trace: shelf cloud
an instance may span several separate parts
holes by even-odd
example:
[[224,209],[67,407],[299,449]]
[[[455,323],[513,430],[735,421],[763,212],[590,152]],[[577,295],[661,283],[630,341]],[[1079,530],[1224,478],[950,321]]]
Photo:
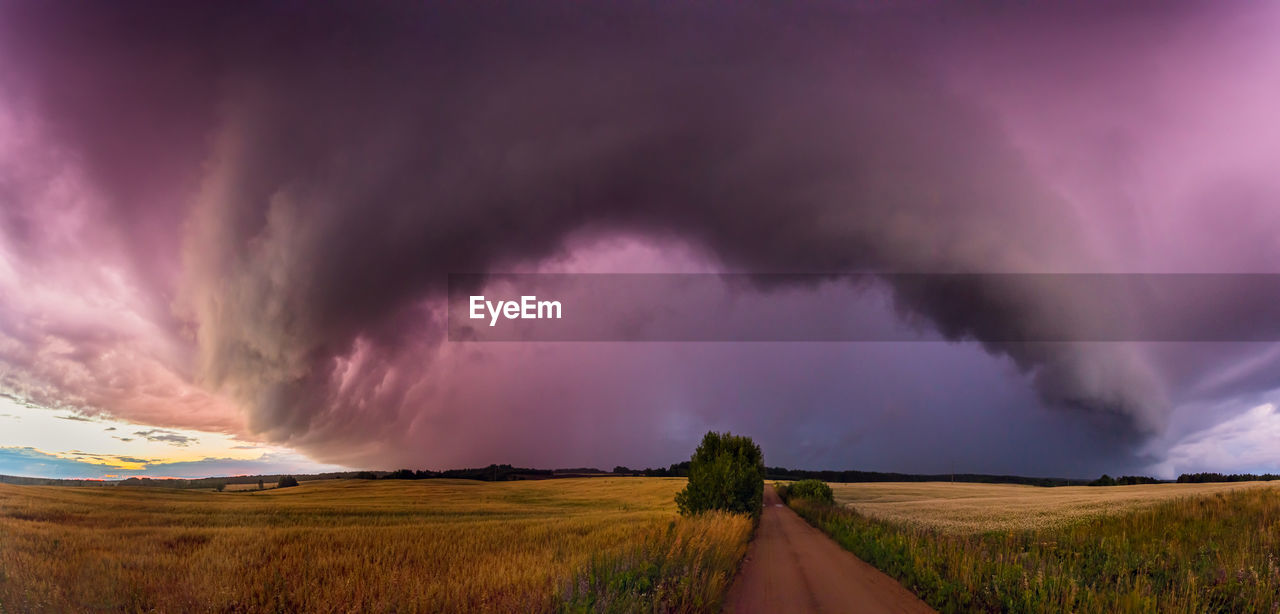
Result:
[[[1277,58],[1273,9],[1195,3],[1027,7],[693,6],[524,4],[386,6],[370,12],[339,6],[170,4],[11,4],[0,11],[0,366],[0,388],[17,399],[153,424],[237,432],[296,447],[321,460],[353,466],[440,466],[509,460],[541,465],[613,462],[599,440],[622,441],[619,462],[658,464],[694,438],[676,426],[773,430],[760,438],[780,449],[810,450],[777,460],[834,464],[868,462],[804,426],[815,416],[851,442],[872,418],[928,432],[958,412],[1020,430],[1002,438],[1071,432],[1034,462],[1043,471],[1094,471],[1076,452],[1137,465],[1163,460],[1142,441],[1184,427],[1179,409],[1197,394],[1185,377],[1257,359],[1254,345],[1008,342],[1018,331],[1082,326],[1115,313],[1075,309],[1077,296],[993,285],[978,304],[959,301],[941,285],[890,283],[881,312],[982,349],[957,351],[940,342],[911,350],[918,359],[979,366],[1004,388],[948,401],[908,389],[909,368],[853,391],[839,380],[864,364],[821,344],[773,350],[794,359],[774,363],[760,347],[525,345],[482,348],[446,340],[444,304],[448,274],[590,269],[605,260],[619,269],[767,273],[1276,272],[1279,185],[1270,171],[1280,140],[1269,114],[1280,88],[1258,78]],[[922,468],[955,463],[1007,468],[1014,461],[973,448],[919,461]],[[1213,297],[1173,297],[1193,312],[1253,299],[1249,286],[1234,286]],[[1224,399],[1256,395],[1276,386],[1270,377],[1230,378],[1213,393]],[[775,288],[761,282],[753,309],[768,310]],[[934,372],[936,385],[966,390],[963,377]],[[818,296],[817,283],[785,291]],[[849,350],[865,361],[884,349]],[[770,377],[739,378],[756,367]],[[1239,101],[1225,117],[1220,100]]]

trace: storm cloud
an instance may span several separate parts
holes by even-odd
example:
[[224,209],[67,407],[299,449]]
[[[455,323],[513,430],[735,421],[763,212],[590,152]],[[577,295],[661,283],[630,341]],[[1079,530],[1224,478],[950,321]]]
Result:
[[[5,257],[0,381],[8,394],[52,406],[113,413],[157,424],[238,430],[348,465],[489,463],[502,453],[533,464],[606,459],[597,441],[635,430],[650,405],[693,405],[643,429],[660,442],[663,428],[774,428],[777,448],[806,446],[802,426],[818,415],[852,438],[868,417],[848,395],[890,398],[893,394],[810,378],[794,365],[821,364],[832,350],[733,346],[704,348],[470,347],[445,341],[443,296],[448,273],[592,269],[594,259],[617,259],[622,267],[759,273],[1273,271],[1279,187],[1259,163],[1280,144],[1273,130],[1236,134],[1267,107],[1242,103],[1232,123],[1219,119],[1217,101],[1196,93],[1203,82],[1248,101],[1277,98],[1250,71],[1277,51],[1252,15],[1204,4],[953,9],[834,6],[501,3],[461,6],[99,4],[7,5],[0,14],[0,71],[10,167],[0,186]],[[892,288],[892,313],[934,326],[948,338],[977,340],[993,364],[1035,387],[1018,411],[1047,416],[1024,435],[1064,419],[1082,430],[1057,452],[1066,456],[1090,439],[1098,457],[1133,459],[1143,438],[1165,433],[1187,392],[1169,368],[1196,359],[1137,343],[1006,343],[1003,331],[1034,328],[1069,311],[1072,296],[1030,291],[993,291],[979,310],[926,287]],[[722,414],[740,369],[769,353],[807,353],[769,382],[780,398]],[[1229,396],[1259,392],[1275,385],[1267,378],[1225,385]],[[628,463],[671,452],[656,444],[635,443]],[[984,402],[978,395],[924,413],[963,412]],[[79,288],[96,298],[74,308],[61,296]],[[680,382],[670,357],[699,375]],[[953,462],[988,463],[975,449]],[[674,386],[673,399],[658,399],[653,386]],[[795,460],[833,463],[833,451]],[[1181,248],[1213,255],[1190,263]],[[1253,350],[1227,348],[1231,361]]]

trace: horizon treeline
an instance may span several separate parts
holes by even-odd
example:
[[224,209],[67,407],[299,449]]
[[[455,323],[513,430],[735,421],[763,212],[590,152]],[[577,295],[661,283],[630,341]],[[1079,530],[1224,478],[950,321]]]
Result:
[[852,470],[802,470],[779,467],[767,467],[766,472],[766,479],[781,480],[792,480],[815,479],[827,482],[845,483],[854,482],[948,482],[1017,484],[1050,487],[1055,486],[1086,485],[1091,480],[1083,479],[1040,477],[964,473],[932,474],[913,474],[890,472],[879,472]]
[[[252,484],[262,480],[274,482],[287,476],[303,481],[338,479],[378,480],[383,479],[415,480],[420,479],[466,479],[484,481],[505,481],[600,476],[669,477],[688,477],[690,461],[684,461],[664,467],[636,469],[617,465],[610,471],[592,467],[545,469],[518,467],[508,464],[493,464],[486,467],[453,469],[440,471],[401,469],[393,471],[353,471],[310,474],[272,474],[193,478],[132,477],[113,480],[44,478],[0,475],[0,482],[19,485],[94,486],[144,486],[175,488],[215,488],[231,484]],[[1278,474],[1225,474],[1213,472],[1183,473],[1175,480],[1162,480],[1147,476],[1122,476],[1114,479],[1105,474],[1096,480],[965,473],[947,474],[916,474],[851,470],[806,470],[781,467],[765,467],[765,479],[791,481],[810,479],[836,483],[877,482],[949,482],[1028,485],[1046,487],[1071,486],[1112,486],[1142,484],[1231,482],[1280,480]]]
[[1161,480],[1147,476],[1122,476],[1118,478],[1114,478],[1107,474],[1103,474],[1100,478],[1089,483],[1088,486],[1117,486],[1166,483],[1171,482],[1168,480]]
[[1178,477],[1176,482],[1181,483],[1237,482],[1252,481],[1271,481],[1280,479],[1280,475],[1274,474],[1224,474],[1213,472],[1201,472],[1203,473],[1183,474]]

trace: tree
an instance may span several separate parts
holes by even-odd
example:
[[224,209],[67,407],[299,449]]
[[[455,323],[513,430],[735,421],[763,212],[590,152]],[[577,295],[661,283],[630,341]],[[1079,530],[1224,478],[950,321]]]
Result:
[[298,486],[298,481],[292,476],[282,476],[277,484],[277,488],[282,488],[293,487]]
[[216,492],[222,492],[225,490],[226,484],[225,482],[217,482],[214,487]]
[[258,481],[258,490],[260,491],[265,489],[264,481],[260,478]]
[[763,456],[759,447],[748,437],[722,433],[708,432],[691,458],[688,469],[689,484],[675,496],[680,514],[690,515],[709,510],[721,510],[749,514],[758,518],[762,507],[764,468]]

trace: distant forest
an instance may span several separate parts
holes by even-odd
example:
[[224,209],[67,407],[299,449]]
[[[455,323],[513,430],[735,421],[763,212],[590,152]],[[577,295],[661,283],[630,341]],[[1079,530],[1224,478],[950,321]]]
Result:
[[[465,479],[487,481],[534,480],[579,477],[631,476],[656,477],[687,477],[690,463],[686,461],[664,467],[639,469],[617,466],[610,471],[593,468],[535,469],[498,464],[477,468],[452,469],[441,471],[403,469],[392,471],[356,471],[287,476],[282,474],[218,477],[190,479],[134,477],[120,480],[51,479],[0,475],[0,483],[24,485],[97,486],[128,486],[209,489],[234,484],[278,483],[281,478],[294,477],[300,481],[335,479],[363,479],[368,480]],[[1169,481],[1143,476],[1123,476],[1115,479],[1105,475],[1097,480],[961,473],[951,474],[914,474],[883,472],[788,469],[784,467],[766,467],[766,480],[816,479],[827,482],[954,482],[1000,484],[1018,484],[1047,487],[1066,486],[1104,486],[1165,483]],[[1178,476],[1176,483],[1267,481],[1280,479],[1276,474],[1240,474],[1195,473]]]
[[1192,474],[1181,474],[1177,480],[1178,483],[1232,482],[1253,481],[1270,481],[1280,479],[1280,475],[1272,474],[1232,474],[1210,473],[1196,473]]
[[1091,481],[1082,479],[1016,476],[961,473],[949,474],[910,474],[886,472],[874,472],[850,470],[841,471],[823,470],[819,471],[790,469],[781,467],[767,467],[767,479],[783,480],[817,479],[826,482],[949,482],[1018,484],[1049,487],[1054,486],[1085,485]]
[[1089,486],[1117,486],[1147,484],[1156,484],[1169,482],[1169,480],[1160,480],[1146,476],[1122,476],[1118,478],[1113,478],[1105,473],[1098,479],[1088,483]]

